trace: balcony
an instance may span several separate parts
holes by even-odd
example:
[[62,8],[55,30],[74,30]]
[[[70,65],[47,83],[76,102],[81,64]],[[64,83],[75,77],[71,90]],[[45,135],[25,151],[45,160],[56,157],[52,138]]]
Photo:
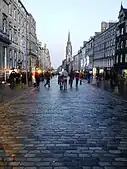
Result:
[[9,35],[4,33],[1,29],[0,32],[0,41],[2,41],[2,42],[7,44],[11,44],[11,41],[9,39]]

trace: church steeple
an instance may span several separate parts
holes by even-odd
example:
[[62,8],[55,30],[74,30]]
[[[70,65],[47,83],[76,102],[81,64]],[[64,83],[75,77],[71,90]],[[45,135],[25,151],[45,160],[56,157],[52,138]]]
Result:
[[67,63],[69,63],[72,59],[72,48],[70,36],[70,31],[68,31],[68,39],[66,49],[66,55]]
[[70,43],[71,42],[70,39],[70,30],[68,33],[68,42]]
[[123,5],[121,0],[121,11],[123,9]]

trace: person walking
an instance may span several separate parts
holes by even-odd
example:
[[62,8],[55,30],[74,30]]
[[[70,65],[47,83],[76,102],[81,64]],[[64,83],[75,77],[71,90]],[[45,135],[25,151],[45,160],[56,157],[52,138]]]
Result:
[[46,82],[44,86],[45,88],[48,84],[48,87],[50,87],[50,78],[51,76],[48,70],[45,74],[45,75]]
[[76,83],[76,89],[78,87],[79,77],[79,72],[77,70],[75,75]]
[[40,75],[36,70],[35,75],[36,85],[39,90],[40,82]]
[[70,79],[69,80],[70,87],[72,88],[74,77],[74,72],[72,70],[69,75]]
[[63,79],[63,85],[65,91],[67,88],[67,80],[68,74],[66,70],[64,70],[62,71]]
[[80,81],[80,85],[82,85],[82,83],[83,75],[81,71],[79,74]]

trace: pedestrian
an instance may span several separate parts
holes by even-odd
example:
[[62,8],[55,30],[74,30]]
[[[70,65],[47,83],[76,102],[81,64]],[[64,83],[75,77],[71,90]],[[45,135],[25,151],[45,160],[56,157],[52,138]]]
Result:
[[90,76],[91,76],[90,72],[88,72],[88,83],[90,83]]
[[50,87],[50,77],[51,77],[49,72],[48,70],[45,74],[45,75],[46,82],[44,86],[45,88],[48,84],[48,87]]
[[72,88],[74,77],[74,73],[71,69],[71,71],[69,75],[70,79],[69,80],[70,87]]
[[40,83],[40,75],[36,70],[35,75],[35,79],[37,88],[39,89]]
[[81,71],[79,74],[80,81],[80,85],[82,85],[82,83],[83,75]]
[[77,70],[75,75],[76,83],[76,87],[78,87],[79,77],[79,72]]
[[64,69],[62,72],[63,78],[63,82],[64,90],[68,89],[67,88],[67,80],[68,74],[66,70]]

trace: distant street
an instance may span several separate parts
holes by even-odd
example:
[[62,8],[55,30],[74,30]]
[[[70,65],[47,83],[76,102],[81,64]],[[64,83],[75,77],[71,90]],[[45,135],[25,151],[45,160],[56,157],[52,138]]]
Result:
[[51,89],[45,88],[43,83],[41,84],[40,91],[35,90],[25,98],[20,99],[2,111],[0,111],[0,169],[74,169],[127,169],[127,104],[110,96],[107,92],[100,90],[85,82],[76,90],[75,83],[71,90],[68,86],[68,91],[60,90],[55,77],[51,81]]

